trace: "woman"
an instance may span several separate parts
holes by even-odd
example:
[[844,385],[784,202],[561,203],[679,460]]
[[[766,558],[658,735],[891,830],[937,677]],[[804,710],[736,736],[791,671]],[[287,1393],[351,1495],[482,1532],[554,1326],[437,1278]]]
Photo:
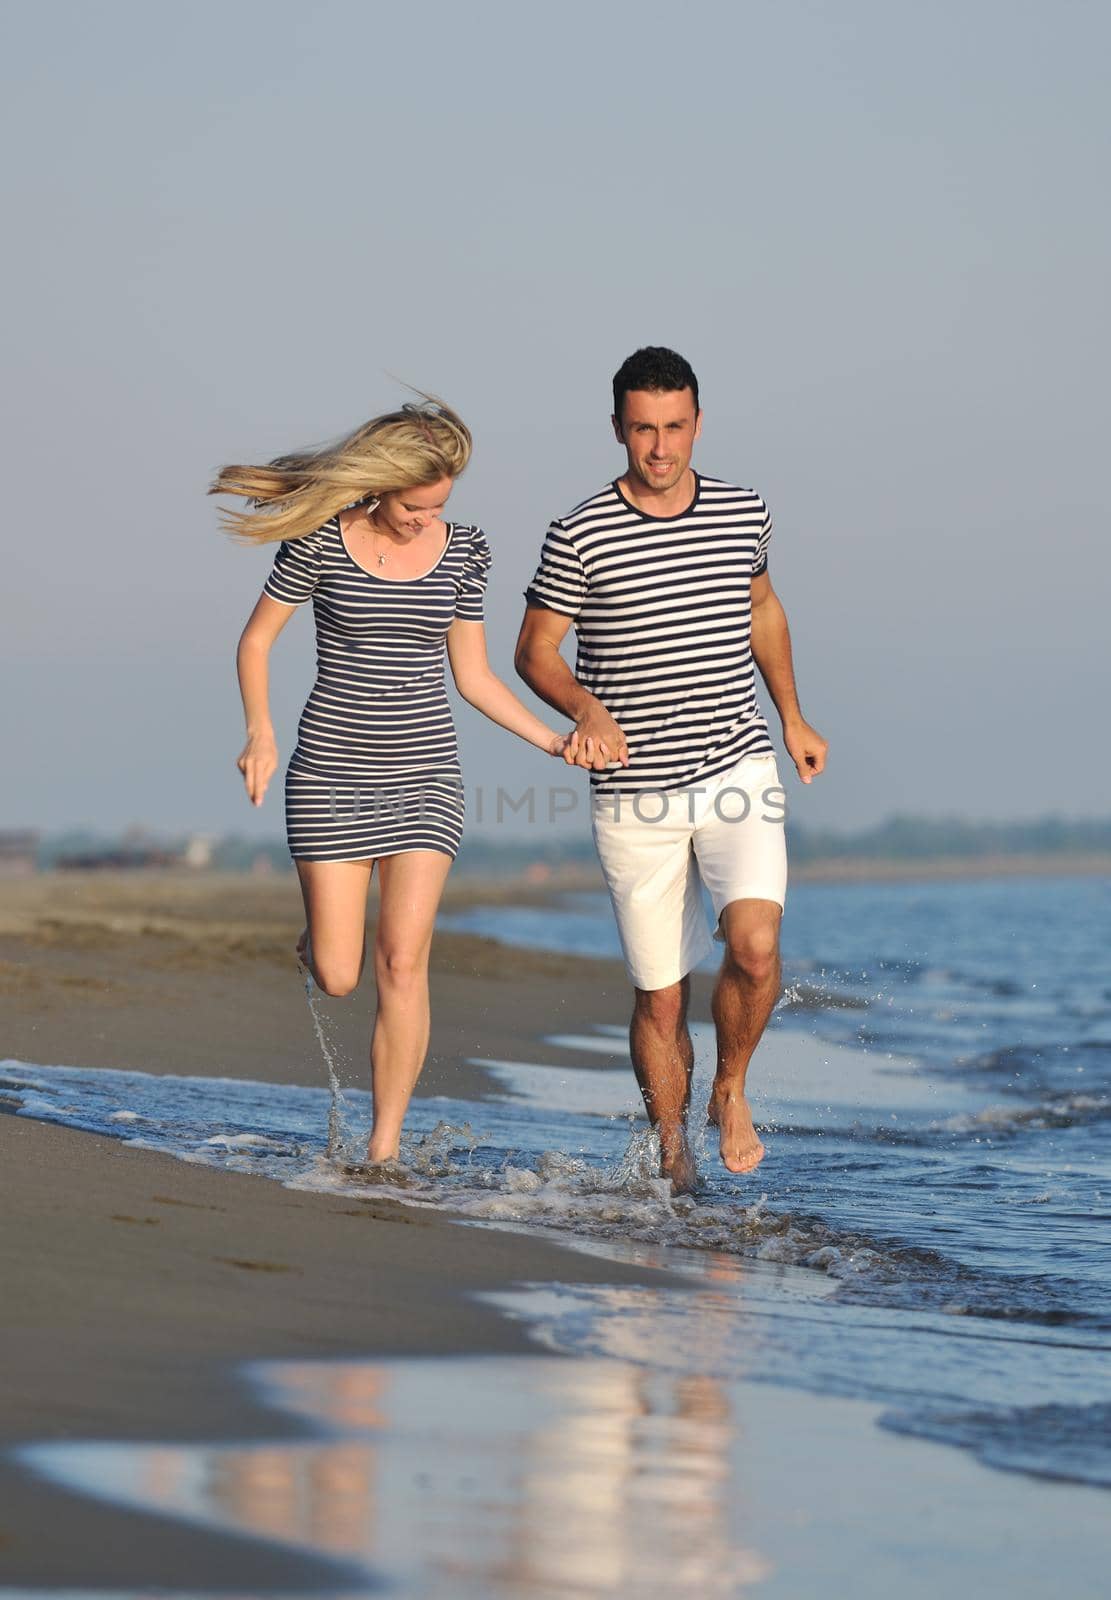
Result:
[[373,869],[378,866],[380,901],[374,956],[378,1000],[371,1045],[373,1123],[367,1154],[373,1164],[398,1157],[403,1120],[427,1050],[429,1035],[428,961],[436,909],[461,836],[464,807],[455,733],[444,681],[444,647],[459,694],[487,717],[553,756],[563,756],[566,742],[529,711],[488,666],[482,617],[490,554],[482,529],[443,519],[446,502],[471,453],[471,436],[459,417],[442,404],[428,400],[376,418],[333,447],[278,458],[265,467],[223,467],[209,492],[245,496],[254,509],[225,514],[225,525],[237,536],[261,543],[280,541],[268,579],[239,641],[237,664],[248,738],[237,762],[252,804],[260,806],[279,759],[268,707],[268,659],[271,646],[297,607],[312,598],[317,632],[317,678],[302,714],[285,784],[287,839],[301,882],[307,922],[297,955],[327,995],[347,996],[359,982],[364,962],[366,902]]

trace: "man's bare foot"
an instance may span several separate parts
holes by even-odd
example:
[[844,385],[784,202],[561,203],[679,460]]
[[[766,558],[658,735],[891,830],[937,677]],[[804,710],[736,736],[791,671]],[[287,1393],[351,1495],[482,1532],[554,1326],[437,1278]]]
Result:
[[719,1128],[720,1136],[719,1146],[722,1162],[729,1171],[738,1174],[752,1171],[764,1157],[765,1149],[754,1127],[750,1107],[742,1089],[735,1087],[721,1089],[715,1085],[707,1109],[707,1121]]
[[685,1127],[680,1127],[671,1131],[657,1130],[660,1140],[661,1159],[660,1164],[661,1177],[670,1177],[673,1195],[690,1194],[697,1188],[698,1172]]

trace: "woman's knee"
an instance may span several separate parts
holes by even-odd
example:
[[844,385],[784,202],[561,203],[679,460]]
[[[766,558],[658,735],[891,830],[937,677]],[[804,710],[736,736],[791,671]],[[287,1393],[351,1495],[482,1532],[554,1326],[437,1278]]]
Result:
[[361,975],[361,964],[357,967],[348,962],[336,961],[322,961],[318,958],[314,958],[313,967],[316,982],[323,992],[331,997],[341,998],[349,995],[357,988]]
[[397,944],[375,949],[375,972],[378,985],[398,989],[411,989],[424,983],[427,978],[428,951]]
[[358,987],[365,962],[365,942],[356,962],[353,954],[320,953],[310,942],[310,949],[313,974],[318,985],[324,993],[331,997],[341,998],[349,995]]

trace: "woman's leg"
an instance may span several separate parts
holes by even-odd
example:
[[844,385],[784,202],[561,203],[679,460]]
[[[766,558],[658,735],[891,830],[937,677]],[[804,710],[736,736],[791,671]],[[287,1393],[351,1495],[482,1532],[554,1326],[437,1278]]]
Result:
[[370,860],[347,862],[320,862],[298,859],[294,862],[298,870],[305,907],[307,926],[298,945],[298,955],[320,988],[330,996],[346,996],[357,986],[365,960],[367,899],[374,863]]
[[435,850],[415,850],[379,859],[380,906],[374,956],[378,1003],[371,1045],[371,1057],[374,1119],[367,1155],[372,1162],[397,1157],[403,1121],[426,1055],[430,1031],[428,963],[435,916],[453,858]]

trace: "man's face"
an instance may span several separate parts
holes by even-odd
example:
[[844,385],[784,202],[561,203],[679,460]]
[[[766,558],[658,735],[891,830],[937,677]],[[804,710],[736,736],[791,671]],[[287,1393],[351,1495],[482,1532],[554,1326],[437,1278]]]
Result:
[[688,469],[694,443],[701,430],[701,411],[696,411],[693,392],[689,387],[679,391],[630,391],[624,398],[622,417],[613,417],[616,438],[626,447],[629,477],[654,490],[666,490],[678,484]]

